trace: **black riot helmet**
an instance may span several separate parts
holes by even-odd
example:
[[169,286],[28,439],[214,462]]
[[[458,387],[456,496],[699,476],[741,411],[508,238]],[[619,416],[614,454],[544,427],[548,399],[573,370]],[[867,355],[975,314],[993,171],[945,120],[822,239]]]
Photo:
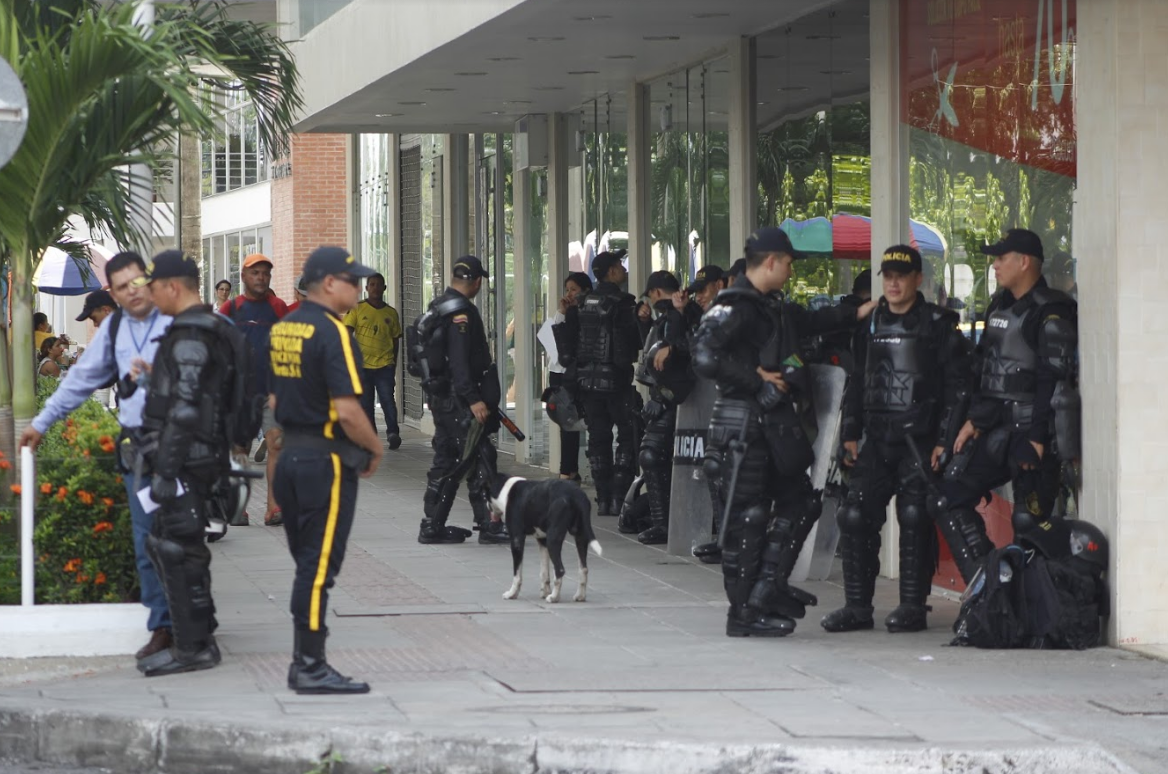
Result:
[[1109,555],[1109,541],[1100,529],[1091,523],[1081,520],[1072,520],[1067,522],[1070,526],[1070,547],[1071,555],[1076,561],[1085,563],[1098,574],[1108,571]]
[[585,423],[570,391],[563,386],[552,388],[547,388],[541,397],[545,404],[546,411],[550,419],[564,430],[571,432],[582,432],[585,428]]

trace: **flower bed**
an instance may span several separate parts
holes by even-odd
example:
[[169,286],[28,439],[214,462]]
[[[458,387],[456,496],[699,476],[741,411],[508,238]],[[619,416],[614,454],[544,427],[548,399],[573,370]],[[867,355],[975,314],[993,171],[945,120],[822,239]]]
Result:
[[[37,484],[35,513],[34,548],[37,558],[35,577],[37,603],[127,602],[137,600],[138,586],[132,538],[131,520],[121,476],[116,470],[114,454],[119,427],[116,417],[92,398],[46,433],[37,454]],[[20,602],[18,551],[14,528],[4,527],[0,547],[0,605]],[[38,379],[38,410],[56,386],[57,380]],[[19,508],[0,513],[0,525],[18,517]],[[15,495],[21,495],[19,484],[9,487]],[[0,458],[0,470],[9,461]]]

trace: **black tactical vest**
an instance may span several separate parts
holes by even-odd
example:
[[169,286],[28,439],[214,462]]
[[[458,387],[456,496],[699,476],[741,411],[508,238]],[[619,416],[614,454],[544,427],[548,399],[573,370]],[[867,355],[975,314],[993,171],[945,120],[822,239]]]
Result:
[[1023,329],[1026,319],[1037,304],[1041,305],[1046,300],[1038,297],[1041,288],[1036,288],[1031,297],[1016,302],[1008,308],[999,308],[992,312],[986,323],[982,344],[985,354],[982,365],[981,382],[981,394],[987,397],[1024,403],[1032,403],[1035,397],[1038,353],[1025,338]]
[[928,317],[927,309],[917,309],[906,315],[895,315],[881,308],[873,317],[871,335],[867,349],[867,366],[864,378],[863,407],[865,412],[903,412],[934,397],[930,372],[938,366],[931,362],[929,328],[925,323]]
[[589,293],[582,300],[578,309],[579,329],[577,360],[582,365],[614,365],[614,327],[619,297],[600,293]]

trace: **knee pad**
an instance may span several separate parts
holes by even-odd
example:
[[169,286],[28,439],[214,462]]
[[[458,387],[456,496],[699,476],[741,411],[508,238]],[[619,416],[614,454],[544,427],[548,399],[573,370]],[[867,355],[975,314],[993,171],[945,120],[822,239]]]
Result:
[[724,576],[731,578],[737,578],[740,564],[740,553],[736,551],[723,550],[721,563]]
[[761,540],[766,533],[771,519],[769,511],[761,504],[757,503],[746,508],[742,514],[743,536],[746,541]]
[[930,519],[925,506],[921,503],[912,501],[901,503],[898,498],[897,514],[899,523],[902,529],[909,530],[918,530],[926,528],[930,525]]
[[859,503],[848,501],[841,506],[837,512],[837,522],[841,532],[845,534],[862,534],[866,529],[866,521]]
[[642,446],[638,459],[641,467],[647,470],[665,467],[666,463],[665,455],[658,448],[651,446]]
[[619,470],[632,470],[635,466],[635,460],[633,455],[622,451],[617,454],[614,459],[614,467]]
[[703,472],[708,481],[720,481],[722,474],[722,457],[721,453],[710,450],[703,459],[702,466]]
[[181,567],[185,559],[185,551],[183,547],[174,541],[148,534],[146,538],[146,551],[148,555],[160,569],[168,567]]

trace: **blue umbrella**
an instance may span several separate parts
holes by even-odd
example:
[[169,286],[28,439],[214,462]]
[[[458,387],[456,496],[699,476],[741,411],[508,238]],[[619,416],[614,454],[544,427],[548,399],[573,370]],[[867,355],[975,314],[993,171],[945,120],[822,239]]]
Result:
[[66,296],[83,295],[103,287],[106,283],[104,268],[106,260],[113,255],[104,249],[91,244],[85,246],[89,259],[88,271],[83,275],[81,267],[76,260],[59,248],[50,247],[45,250],[38,267],[33,277],[33,284],[39,292],[54,295]]

